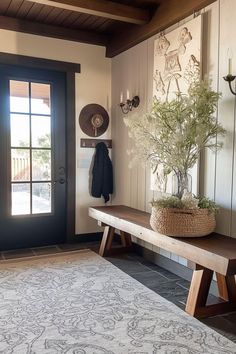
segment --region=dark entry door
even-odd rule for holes
[[[51,71],[37,70],[1,65],[0,70],[0,250],[16,248],[37,246],[64,242],[66,233],[66,153],[65,104],[65,79],[64,74]]]

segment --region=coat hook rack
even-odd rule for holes
[[[89,139],[81,139],[80,142],[80,147],[83,148],[95,148],[97,144],[101,142],[106,143],[104,144],[108,147],[106,148],[112,148],[112,140],[108,139],[91,139],[87,138]]]

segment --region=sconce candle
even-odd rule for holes
[[[228,75],[232,75],[232,58],[229,58],[228,61]]]

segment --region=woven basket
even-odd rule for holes
[[[165,235],[177,237],[200,237],[205,236],[213,232],[216,225],[215,214],[207,209],[198,209],[194,210],[188,209],[162,208],[152,207],[152,212],[150,220],[150,224],[153,230]]]

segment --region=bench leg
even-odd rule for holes
[[[104,229],[104,231],[99,251],[99,255],[103,257],[107,255],[117,254],[119,253],[123,253],[131,250],[132,244],[131,234],[121,231],[121,247],[116,247],[112,248],[112,243],[114,236],[115,232],[115,228],[110,226],[106,225]]]
[[[186,312],[195,317],[197,317],[198,309],[204,307],[205,307],[213,275],[213,271],[210,270],[202,267],[202,269],[198,265],[197,268],[193,273],[191,284],[189,291],[187,302],[185,310],[186,310]]]
[[[99,255],[103,257],[105,254],[107,250],[108,252],[111,248],[112,242],[114,235],[115,230],[114,228],[109,226],[105,226],[101,243],[99,251]]]
[[[122,231],[120,231],[121,241],[122,246],[125,247],[130,247],[132,246],[132,242],[131,235],[129,233]]]
[[[191,315],[198,318],[202,318],[226,313],[232,311],[236,311],[236,284],[234,276],[226,276],[216,273],[219,292],[219,297],[217,302],[213,304],[207,304],[207,300],[211,283],[213,276],[213,271],[203,267],[197,265],[193,273],[192,280],[185,310]]]
[[[217,273],[216,274],[218,289],[220,298],[226,301],[232,302],[236,302],[236,287],[235,276],[225,276],[221,274]]]

